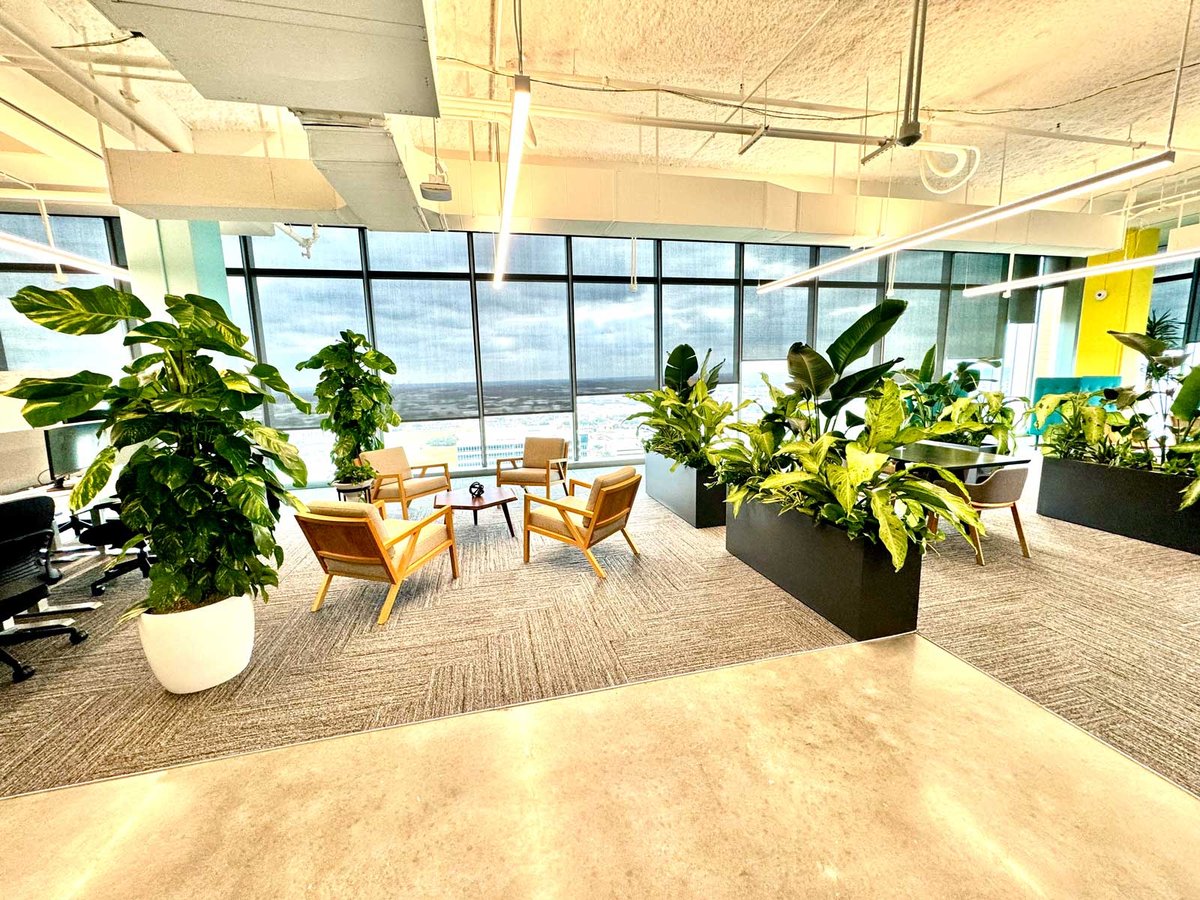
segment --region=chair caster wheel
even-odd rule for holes
[[[35,673],[35,669],[28,666],[22,666],[13,672],[12,681],[14,683],[19,683],[32,677]]]
[[[69,640],[71,644],[78,644],[88,639],[89,636],[87,632],[83,631],[77,631],[69,634]]]
[[[91,595],[94,597],[98,597],[102,596],[105,592],[106,585],[93,585],[91,588]]]

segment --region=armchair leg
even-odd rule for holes
[[[316,597],[310,611],[315,613],[321,609],[325,600],[327,592],[330,586],[333,575],[326,574],[323,581],[318,590]]]
[[[390,586],[386,596],[385,601],[376,624],[383,626],[388,622],[392,609],[397,598],[398,592],[403,580]]]
[[[930,513],[927,520],[927,526],[929,531],[933,534],[937,534],[939,529],[939,516],[935,513]]]
[[[635,556],[640,556],[640,552],[638,548],[631,537],[625,529],[621,529],[621,533]]]
[[[1015,503],[1011,506],[1011,510],[1022,553],[1025,558],[1030,558],[1030,554],[1023,528],[1019,515],[1017,506]]]
[[[408,503],[405,499],[401,499],[402,519],[409,520],[408,507]]]
[[[452,572],[452,578],[457,579],[460,577],[460,567],[456,545],[452,544],[449,548]]]
[[[593,569],[599,578],[604,579],[606,578],[606,573],[599,563],[590,549],[586,548],[581,548],[583,553],[591,565]]]
[[[527,564],[530,560],[530,532],[527,527],[525,530],[524,528],[523,549],[523,561]]]

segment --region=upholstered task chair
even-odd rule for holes
[[[449,465],[444,462],[412,467],[403,448],[394,447],[360,453],[360,462],[369,463],[378,474],[372,490],[372,501],[400,502],[403,519],[408,519],[408,509],[411,502],[422,497],[450,489]],[[429,470],[441,470],[431,475]]]
[[[496,461],[496,486],[512,485],[519,486],[526,490],[535,487],[544,489],[548,498],[552,485],[560,484],[566,485],[568,464],[568,442],[560,438],[528,437],[524,443],[523,455],[519,457],[503,458]]]
[[[641,555],[626,529],[631,510],[641,479],[632,467],[624,467],[613,472],[599,476],[591,483],[571,479],[568,486],[568,494],[561,502],[526,493],[524,516],[524,562],[530,562],[530,534],[537,534],[573,545],[580,549],[598,576],[603,579],[607,575],[590,549],[604,539],[619,532],[624,538],[635,555]],[[577,487],[590,489],[586,499],[574,493]]]
[[[381,513],[385,512],[384,501],[375,503],[316,501],[309,504],[307,512],[297,514],[297,519],[325,574],[312,607],[313,612],[320,611],[334,575],[390,584],[377,623],[386,625],[403,580],[444,551],[449,551],[452,576],[458,579],[460,572],[453,527],[452,508],[447,506],[415,522],[385,519]]]
[[[975,483],[965,483],[966,497],[976,511],[1009,508],[1011,512],[1023,556],[1030,559],[1030,554],[1017,506],[1029,473],[1027,466],[1001,467],[983,481]],[[971,528],[971,536],[976,554],[977,565],[985,565],[980,536],[977,529]],[[937,532],[937,516],[931,516],[930,529]]]

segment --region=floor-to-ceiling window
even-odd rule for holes
[[[36,370],[74,372],[85,368],[114,376],[131,358],[130,350],[123,345],[123,329],[115,329],[105,334],[78,336],[62,335],[33,323],[15,310],[9,302],[0,304],[0,370]],[[0,230],[41,243],[51,243],[60,248],[99,261],[123,266],[117,221],[106,217],[49,216],[49,235],[41,217],[33,214],[0,213]],[[64,287],[90,287],[114,282],[103,277],[31,260],[25,256],[0,248],[0,297],[10,298],[22,288],[30,285],[51,290]]]
[[[573,459],[591,462],[637,458],[641,452],[635,428],[626,418],[639,407],[624,394],[657,386],[666,352],[684,341],[723,365],[717,396],[734,401],[767,399],[764,376],[778,387],[787,385],[786,351],[797,340],[825,348],[844,328],[886,296],[906,298],[911,308],[882,346],[855,366],[897,357],[914,368],[935,343],[941,370],[961,359],[1003,357],[1008,303],[1001,298],[963,299],[962,288],[1002,277],[1006,255],[923,251],[902,252],[893,263],[874,262],[837,272],[832,277],[759,296],[760,284],[846,254],[845,248],[705,241],[515,235],[503,284],[493,284],[494,235],[485,233],[392,234],[328,226],[305,257],[298,243],[285,235],[225,239],[234,317],[253,333],[257,352],[286,371],[347,327],[363,332],[398,363],[392,386],[403,422],[386,440],[409,448],[411,457],[447,459],[460,471],[491,468],[497,459],[519,454],[526,435],[560,435],[569,440]],[[271,423],[288,429],[309,458],[315,479],[324,478],[330,437],[314,429],[315,421],[280,406],[265,413]],[[316,373],[292,373],[301,393],[312,393]]]

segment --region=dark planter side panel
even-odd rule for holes
[[[1185,477],[1047,457],[1043,461],[1037,508],[1039,514],[1131,538],[1200,555],[1200,506],[1179,511],[1180,493],[1191,480]]]
[[[885,549],[861,539],[851,541],[846,533],[830,526],[815,526],[810,518],[794,511],[779,515],[776,507],[751,502],[743,505],[738,516],[729,515],[725,539],[728,551],[858,641],[915,631],[917,622],[922,556],[912,547],[901,572],[896,572]]]
[[[726,493],[723,485],[709,488],[705,483],[712,478],[712,470],[699,471],[682,465],[671,472],[672,461],[657,453],[648,452],[645,459],[646,491],[649,496],[669,509],[694,527],[703,528],[724,525],[726,521],[725,502]]]

